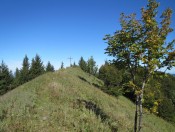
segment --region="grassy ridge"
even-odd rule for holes
[[[125,98],[121,97],[117,99],[102,92],[95,86],[99,86],[103,84],[101,81],[96,78],[85,73],[78,68],[69,68],[67,69],[58,71],[54,73],[48,73],[41,76],[31,81],[0,97],[0,131],[44,131],[48,132],[59,131],[102,131],[106,132],[115,131],[127,132],[133,130],[133,126],[134,112],[135,107],[132,102]],[[173,132],[175,128],[174,126],[159,118],[153,115],[146,113],[144,116],[144,125],[143,132]]]

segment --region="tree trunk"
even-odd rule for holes
[[[139,128],[138,132],[141,132],[142,124],[143,110],[142,106],[143,94],[145,85],[145,81],[144,80],[142,87],[141,93],[139,97],[139,126],[138,130]]]
[[[137,130],[138,124],[137,126],[138,122],[137,124],[138,120],[138,108],[139,96],[137,94],[136,101],[136,106],[135,117],[134,128],[134,132],[137,132]]]

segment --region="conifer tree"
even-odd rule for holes
[[[30,71],[30,78],[32,79],[39,76],[40,75],[44,73],[44,68],[43,63],[39,55],[36,55],[35,58],[32,59],[32,61]]]
[[[82,70],[86,72],[87,72],[87,64],[83,57],[81,57],[79,61],[79,65]]]
[[[1,65],[0,66],[0,95],[5,94],[8,90],[12,89],[12,86],[13,78],[11,70],[10,72],[7,65],[2,61]]]
[[[17,67],[16,69],[14,79],[14,87],[16,87],[20,85],[20,71]],[[29,75],[28,74],[28,76],[29,76]]]
[[[30,66],[28,57],[27,56],[26,54],[23,60],[22,69],[21,67],[19,81],[20,85],[25,83],[29,81],[30,77],[29,79],[29,70]]]
[[[62,61],[61,65],[61,69],[65,68],[64,67],[64,63]]]
[[[10,69],[9,74],[9,79],[8,84],[9,82],[8,89],[8,90],[12,90],[14,87],[15,89],[14,84],[14,76],[12,71]]]
[[[93,75],[96,75],[98,68],[96,65],[96,63],[93,58],[92,56],[88,59],[87,64],[87,72]]]
[[[75,62],[73,63],[73,67],[76,67],[77,66]]]
[[[54,72],[55,70],[54,71],[54,66],[50,64],[52,63],[48,62],[46,66],[46,72]]]

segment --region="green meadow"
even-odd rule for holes
[[[60,70],[53,73],[47,73],[36,78],[29,82],[24,84],[0,97],[0,132],[18,132],[22,131],[31,132],[60,132],[68,131],[75,132],[109,132],[113,131],[124,132],[132,132],[134,124],[134,115],[135,105],[131,101],[126,98],[122,96],[116,98],[105,93],[97,87],[103,86],[103,82],[95,77],[84,72],[79,68],[68,68],[66,69]],[[143,118],[143,132],[171,132],[175,131],[175,126],[154,115],[149,113],[145,111]]]

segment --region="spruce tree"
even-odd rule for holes
[[[75,62],[73,63],[73,67],[76,67],[77,66]]]
[[[79,65],[82,70],[86,72],[87,72],[87,64],[83,57],[81,57],[79,61]]]
[[[12,71],[10,69],[9,74],[9,79],[8,84],[9,82],[8,89],[8,90],[12,90],[14,87],[14,76]]]
[[[98,68],[96,65],[96,63],[93,58],[92,56],[88,59],[87,64],[87,72],[93,75],[96,75]]]
[[[14,87],[16,87],[20,85],[20,71],[17,67],[16,69],[14,79]]]
[[[0,66],[0,95],[5,94],[8,90],[12,89],[12,85],[13,79],[12,72],[10,72],[7,65],[2,61],[1,65]]]
[[[35,58],[32,59],[32,61],[30,71],[30,79],[31,79],[35,78],[44,73],[44,69],[43,62],[42,63],[41,59],[39,55],[36,55]]]
[[[26,56],[28,55],[26,55],[23,60],[23,62],[22,67],[20,73],[19,82],[20,84],[24,84],[24,83],[29,81],[30,77],[29,79],[29,70],[30,66],[28,57]]]
[[[61,69],[65,68],[64,67],[64,63],[62,61],[61,65]]]
[[[46,66],[46,72],[54,72],[55,70],[54,71],[54,66],[50,64],[52,63],[48,62]]]

